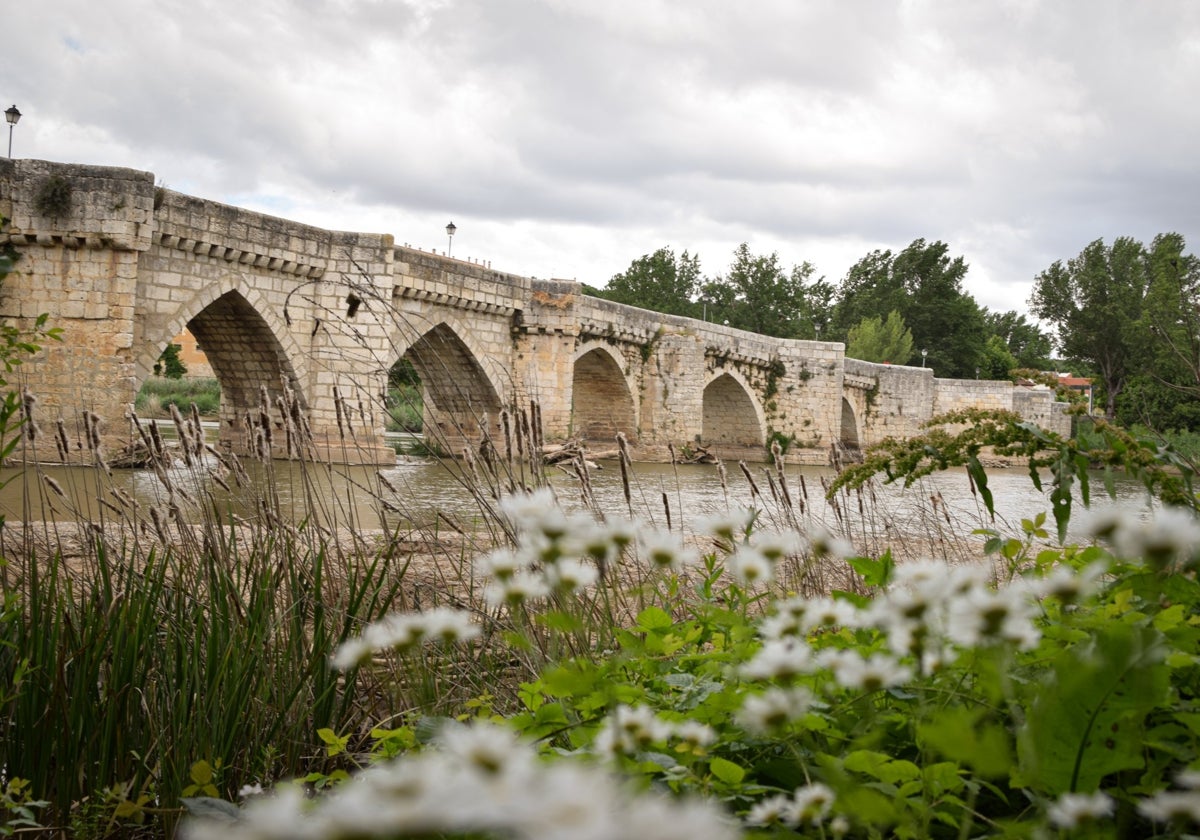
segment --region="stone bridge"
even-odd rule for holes
[[[913,435],[934,413],[965,406],[1008,408],[1053,429],[1070,428],[1051,392],[1016,388],[1009,382],[938,380],[931,370],[847,360],[841,343],[773,339],[701,321],[655,313],[584,296],[578,283],[524,277],[394,244],[391,235],[323,230],[158,188],[152,173],[21,159],[0,162],[0,214],[10,220],[0,235],[20,256],[16,271],[0,286],[0,319],[26,326],[44,312],[65,335],[20,369],[17,380],[38,398],[36,416],[44,430],[61,419],[73,440],[81,436],[83,411],[98,417],[108,446],[121,446],[130,439],[129,407],[167,344],[186,327],[196,336],[221,384],[220,443],[231,450],[288,455],[287,430],[305,422],[321,456],[344,462],[389,463],[394,457],[382,438],[387,371],[400,359],[409,359],[422,379],[427,433],[451,452],[478,445],[485,435],[502,447],[505,429],[528,428],[545,443],[582,437],[592,449],[610,449],[618,432],[626,434],[636,458],[656,460],[699,442],[725,459],[764,460],[773,439],[781,442],[791,463],[826,464],[838,444],[860,449],[886,436]]]

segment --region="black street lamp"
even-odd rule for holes
[[[928,352],[926,348],[921,350],[922,359],[922,363],[921,367],[925,369],[926,363],[926,359]]]
[[[451,221],[446,227],[445,229],[448,236],[448,242],[447,257],[451,256],[452,248],[452,240],[457,228],[455,224]]]
[[[8,156],[10,160],[12,157],[12,142],[13,128],[18,122],[22,114],[14,104],[4,112],[9,126],[9,133]]]

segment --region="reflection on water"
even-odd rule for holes
[[[391,528],[404,523],[429,526],[440,516],[469,529],[481,508],[467,488],[459,462],[401,456],[394,467],[384,468],[308,465],[279,461],[267,465],[247,462],[251,485],[221,489],[206,476],[215,461],[198,468],[175,467],[168,479],[182,490],[184,515],[198,520],[202,503],[226,516],[251,517],[270,499],[272,507],[297,522],[314,515],[323,522],[364,529]],[[861,492],[839,494],[835,505],[824,501],[825,488],[835,473],[829,468],[788,468],[786,489],[795,503],[799,522],[806,527],[823,524],[835,532],[852,536],[861,549],[889,536],[929,534],[933,529],[963,535],[978,527],[991,527],[963,471],[955,470],[925,478],[910,488],[876,483]],[[80,516],[96,522],[115,516],[100,500],[120,506],[117,496],[125,492],[142,506],[167,504],[163,482],[148,470],[115,471],[110,479],[96,469],[49,465],[24,471],[0,469],[0,480],[12,479],[0,492],[0,510],[11,520],[72,519]],[[723,488],[718,467],[706,465],[635,464],[631,508],[634,516],[663,525],[682,521],[752,503],[771,512],[783,509],[776,500],[784,491],[771,477],[775,470],[764,465],[751,465],[751,477],[760,494],[755,498],[750,479],[732,465]],[[991,470],[988,480],[1002,521],[995,526],[1008,534],[1019,530],[1018,521],[1050,510],[1048,497],[1034,489],[1025,469]],[[598,508],[610,515],[629,514],[617,464],[604,462],[589,477]],[[550,478],[563,505],[577,508],[583,504],[580,478],[563,470],[554,470]],[[1145,505],[1145,493],[1135,481],[1117,481],[1118,499]],[[1098,485],[1093,504],[1110,504]],[[46,477],[64,494],[60,497]]]

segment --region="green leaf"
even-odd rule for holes
[[[189,776],[192,782],[198,786],[202,786],[210,784],[213,778],[213,770],[210,764],[203,759],[192,764],[189,770]]]
[[[322,728],[317,731],[318,736],[326,746],[326,754],[331,757],[339,755],[344,752],[349,741],[349,735],[340,737],[332,730],[327,728]]]
[[[674,624],[673,618],[664,610],[656,606],[649,606],[638,614],[636,623],[638,628],[644,631],[649,632],[671,628]]]
[[[1055,796],[1068,792],[1092,792],[1109,773],[1144,767],[1142,726],[1149,711],[1169,700],[1169,667],[1163,662],[1166,649],[1161,636],[1152,628],[1115,623],[1104,626],[1090,646],[1066,650],[1053,663],[1052,672],[1042,684],[1030,686],[1033,696],[1025,726],[1018,741],[1019,783]]]
[[[739,785],[745,777],[745,769],[733,762],[715,755],[709,762],[709,768],[714,776],[730,785]]]
[[[985,507],[991,517],[995,516],[993,495],[988,486],[986,472],[976,455],[972,454],[967,461],[966,468],[978,491]]]
[[[1007,776],[1012,762],[1012,752],[1007,731],[999,724],[982,722],[986,712],[982,709],[971,709],[960,707],[948,707],[936,711],[926,720],[918,725],[917,736],[920,743],[947,759],[972,769],[983,778],[1001,778]]]

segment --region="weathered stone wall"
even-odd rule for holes
[[[577,282],[535,280],[393,244],[391,235],[328,231],[157,188],[151,173],[33,161],[1,161],[0,213],[12,219],[0,236],[22,254],[19,269],[0,289],[0,316],[26,326],[44,312],[67,339],[21,369],[22,381],[40,396],[43,416],[75,421],[81,408],[103,415],[111,435],[124,432],[123,414],[167,343],[187,327],[197,338],[222,385],[221,438],[224,445],[253,450],[261,443],[248,420],[264,402],[278,432],[284,431],[280,400],[295,393],[325,454],[340,460],[389,460],[381,445],[386,373],[403,356],[418,368],[426,394],[426,421],[454,451],[500,433],[504,411],[539,415],[548,442],[582,434],[593,448],[610,449],[617,432],[627,435],[637,458],[662,458],[699,444],[724,458],[762,459],[776,441],[792,462],[828,463],[835,445],[866,446],[886,436],[911,436],[934,414],[960,407],[1013,408],[1030,419],[1060,428],[1066,419],[1049,395],[992,382],[939,380],[931,370],[847,360],[840,343],[780,340],[586,297]],[[57,180],[70,187],[70,201],[50,212],[44,196]],[[285,435],[277,434],[272,447],[280,455]]]
[[[1013,410],[1026,420],[1065,437],[1069,437],[1072,429],[1072,417],[1066,413],[1069,404],[1056,401],[1054,391],[1043,387],[1016,387],[1013,393]]]
[[[922,425],[934,415],[938,387],[931,369],[871,363],[847,358],[845,362],[845,397],[853,408],[858,425],[859,444],[864,448],[874,444],[887,437],[906,437],[919,433]]]
[[[134,352],[139,255],[151,246],[154,176],[131,170],[83,166],[66,167],[41,161],[0,161],[0,214],[11,220],[3,235],[22,257],[0,290],[0,317],[28,329],[38,315],[46,313],[50,325],[62,329],[62,343],[49,343],[36,359],[22,366],[16,379],[39,398],[37,415],[44,424],[63,417],[74,440],[80,440],[82,410],[102,414],[109,429],[121,429],[122,416],[138,391]],[[70,196],[64,205],[47,213],[39,201],[57,183],[66,185]]]

